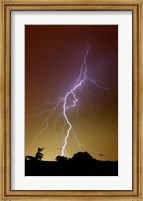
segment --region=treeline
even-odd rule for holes
[[[26,156],[25,161],[25,176],[117,176],[118,174],[118,161],[101,161],[97,160],[91,156],[88,152],[79,152],[73,155],[73,157],[69,158],[62,156],[58,156],[56,157],[56,161],[42,161],[43,156],[42,152],[44,148],[38,148],[37,152],[34,157],[32,156]]]

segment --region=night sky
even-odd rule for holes
[[[100,159],[99,154],[103,154],[103,160],[118,160],[118,25],[26,25],[25,28],[25,154],[34,156],[38,147],[44,147],[44,160],[55,160],[56,156],[60,155],[66,133],[67,127],[63,128],[64,120],[62,116],[59,116],[63,109],[59,107],[49,121],[45,122],[45,118],[49,114],[48,110],[54,105],[47,104],[46,101],[53,102],[60,97],[64,97],[66,93],[70,90],[76,81],[86,52],[88,41],[89,47],[89,53],[87,59],[87,63],[88,69],[87,76],[94,80],[99,80],[100,85],[105,86],[111,91],[99,88],[87,81],[75,92],[79,100],[76,107],[73,108],[68,111],[68,116],[73,126],[77,139],[72,132],[71,132],[66,149],[67,153],[66,157],[71,157],[80,150],[77,141],[81,144],[81,151],[86,151],[92,155],[95,159]],[[48,111],[41,115],[37,115],[46,110]]]

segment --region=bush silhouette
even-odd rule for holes
[[[75,154],[74,154],[72,158],[73,161],[88,161],[86,160],[90,161],[88,160],[93,160],[93,157],[87,152],[79,152]]]
[[[25,158],[25,160],[31,160],[32,161],[37,160],[35,157],[27,155]]]
[[[60,162],[64,162],[68,160],[68,158],[63,156],[57,156],[56,159],[56,161]]]

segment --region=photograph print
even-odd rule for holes
[[[25,25],[25,157],[25,176],[118,176],[118,25]]]

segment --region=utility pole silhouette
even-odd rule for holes
[[[100,153],[102,154],[99,154],[101,160],[102,162],[102,158],[104,154]]]

